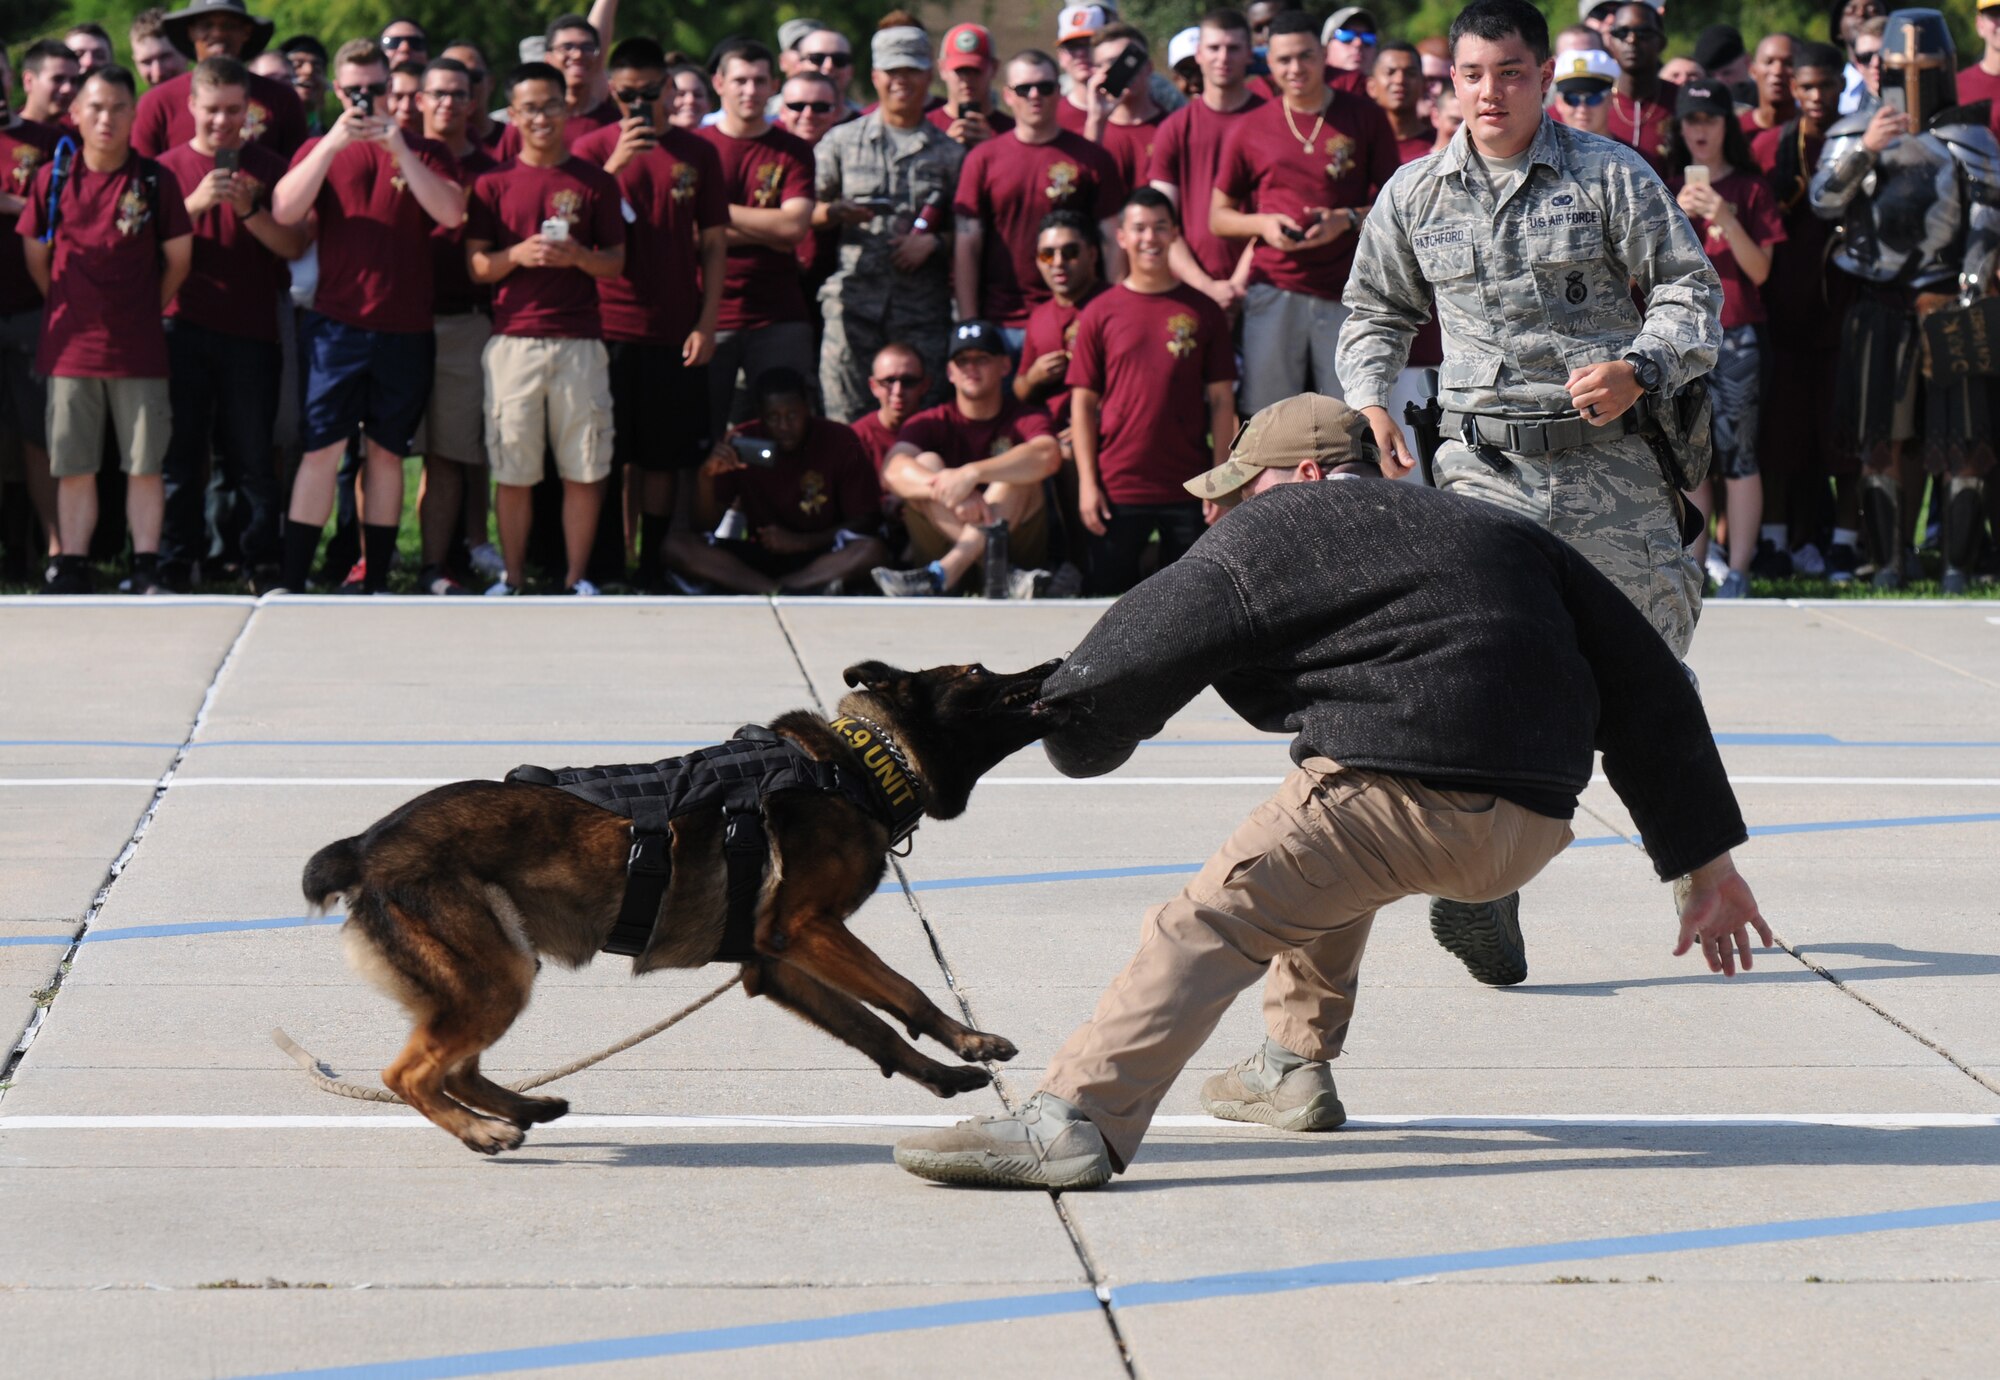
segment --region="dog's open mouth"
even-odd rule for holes
[[[1031,707],[1040,696],[1040,684],[1033,682],[1024,682],[1003,693],[1000,703],[1003,707],[1009,709],[1023,709]]]

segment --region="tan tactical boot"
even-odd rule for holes
[[[1286,1131],[1309,1132],[1334,1130],[1346,1120],[1328,1061],[1308,1061],[1268,1041],[1262,1049],[1204,1083],[1199,1100],[1209,1115],[1226,1120],[1256,1122]]]
[[[932,1181],[995,1188],[1022,1188],[1062,1191],[1094,1188],[1110,1180],[1113,1171],[1103,1138],[1092,1122],[1070,1103],[1040,1092],[1016,1113],[1008,1116],[980,1116],[945,1129],[915,1133],[897,1142],[894,1153],[896,1164],[915,1175]]]

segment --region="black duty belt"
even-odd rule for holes
[[[1459,440],[1472,448],[1489,448],[1519,455],[1539,455],[1616,440],[1641,429],[1637,405],[1601,427],[1577,413],[1529,416],[1466,412],[1445,407],[1440,427],[1443,438]]]

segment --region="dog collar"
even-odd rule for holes
[[[830,721],[829,726],[855,751],[875,789],[887,807],[892,849],[906,839],[918,828],[923,812],[925,791],[922,780],[889,733],[880,724],[856,714],[844,714]]]

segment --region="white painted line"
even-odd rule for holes
[[[1112,775],[1093,778],[1070,778],[1058,776],[988,776],[981,786],[1078,788],[1147,787],[1274,786],[1286,779],[1282,775],[1182,776]],[[171,790],[230,787],[241,788],[362,787],[430,788],[467,780],[498,780],[490,777],[360,777],[198,776],[177,778],[169,785]],[[2000,788],[2000,777],[1730,775],[1732,786],[1887,786],[1963,788]],[[35,777],[31,778],[0,778],[0,788],[103,787],[158,786],[156,777]],[[1592,776],[1591,784],[1605,784],[1605,776]]]
[[[2000,1129],[2000,1114],[1921,1112],[1840,1113],[1443,1115],[1415,1114],[1349,1118],[1346,1130],[1530,1130],[1562,1127],[1595,1128],[1694,1127],[1820,1127],[1891,1130],[1934,1129]],[[380,1114],[328,1115],[194,1115],[0,1116],[0,1133],[35,1131],[119,1130],[370,1130],[423,1128],[431,1123],[411,1112]],[[755,1115],[717,1116],[572,1114],[541,1129],[718,1130],[944,1127],[966,1119],[961,1115]],[[1194,1114],[1155,1117],[1154,1129],[1228,1129],[1261,1131],[1266,1129]]]

